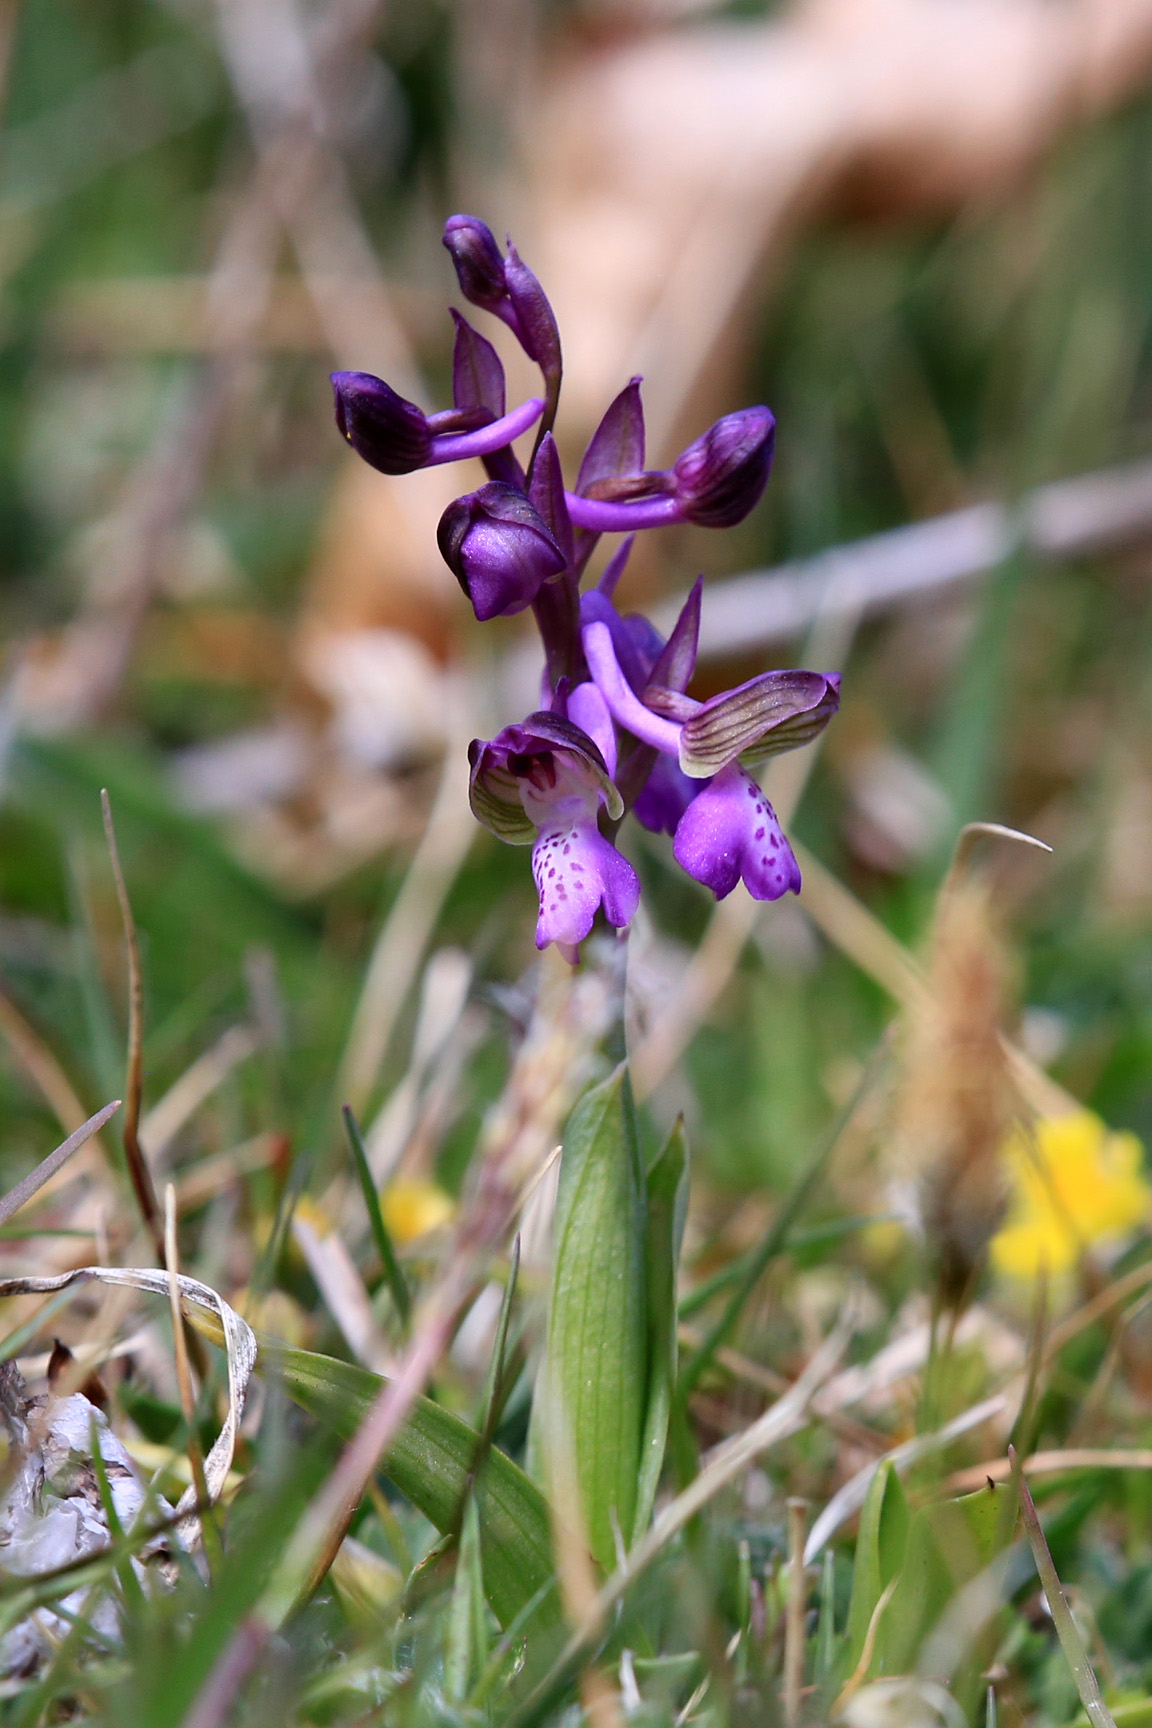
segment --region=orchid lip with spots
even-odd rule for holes
[[[531,609],[541,636],[545,662],[542,709],[470,748],[470,803],[476,818],[506,843],[530,844],[539,904],[536,945],[556,944],[573,960],[601,911],[610,927],[626,928],[639,906],[640,880],[614,840],[629,810],[646,829],[670,834],[675,862],[721,900],[742,881],[754,899],[771,900],[800,889],[800,871],[771,805],[751,772],[757,762],[818,737],[840,705],[840,675],[794,670],[768,672],[700,703],[688,694],[695,667],[701,597],[697,582],[667,643],[643,615],[619,613],[614,596],[636,532],[687,522],[716,529],[739,524],[758,503],[769,478],[775,443],[775,417],[762,405],[725,415],[685,448],[667,469],[647,468],[640,378],[632,378],[606,410],[569,488],[552,435],[562,382],[562,350],[554,313],[538,280],[510,242],[504,251],[483,221],[464,214],[450,217],[443,234],[464,300],[501,320],[542,375],[542,392],[507,410],[504,369],[494,346],[454,308],[453,407],[429,415],[369,373],[334,373],[337,426],[349,445],[372,466],[393,476],[456,460],[478,459],[488,482],[447,507],[438,529],[439,548],[481,622]],[[609,559],[598,586],[580,590],[604,534],[629,536]],[[534,431],[529,452],[516,444]]]

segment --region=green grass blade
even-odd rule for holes
[[[474,1490],[479,1521],[485,1594],[500,1624],[505,1627],[553,1577],[549,1511],[540,1490],[504,1454],[493,1448]],[[481,1438],[476,1430],[432,1401],[419,1398],[380,1466],[396,1487],[443,1533],[456,1530]],[[380,1390],[381,1378],[368,1371],[324,1356],[262,1341],[259,1364],[276,1375],[288,1396],[347,1440],[355,1432]],[[536,1626],[558,1621],[559,1609],[555,1594],[547,1594],[533,1619]]]
[[[467,1698],[473,1676],[480,1671],[487,1658],[487,1632],[481,1571],[481,1537],[475,1497],[469,1495],[464,1512],[454,1584],[448,1613],[444,1665],[444,1690],[450,1703],[459,1705]]]
[[[347,1137],[359,1179],[374,1241],[385,1277],[403,1327],[407,1330],[411,1311],[411,1298],[406,1279],[399,1264],[389,1232],[383,1218],[376,1189],[369,1166],[360,1128],[351,1107],[345,1104],[341,1110]]]

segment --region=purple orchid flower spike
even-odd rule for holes
[[[607,836],[630,807],[644,827],[671,834],[676,861],[720,899],[743,880],[752,896],[769,901],[801,887],[795,856],[750,768],[763,759],[816,739],[840,706],[840,676],[800,670],[770,671],[701,702],[689,696],[699,638],[702,582],[696,583],[667,642],[644,615],[618,611],[614,598],[637,530],[682,522],[722,528],[741,522],[759,501],[769,476],[775,442],[775,418],[760,405],[718,419],[664,470],[648,470],[640,377],[633,377],[610,404],[585,450],[573,491],[568,491],[553,430],[562,374],[561,338],[545,290],[509,240],[504,250],[481,220],[461,213],[448,219],[443,235],[464,299],[501,319],[543,375],[542,394],[507,410],[505,370],[495,347],[454,309],[453,409],[430,416],[370,373],[333,374],[338,429],[365,461],[389,475],[468,457],[482,461],[489,482],[448,506],[438,527],[439,548],[481,621],[532,610],[544,652],[540,711],[471,748],[470,802],[476,817],[502,840],[533,845],[533,869],[540,901],[536,943],[556,943],[573,959],[600,909],[618,929],[630,921],[638,902],[638,878]],[[583,576],[602,533],[628,536],[608,562],[598,586],[581,594]],[[514,442],[535,425],[535,440],[527,461],[516,454]]]
[[[519,613],[534,602],[542,585],[565,569],[565,557],[538,511],[524,494],[512,485],[494,481],[448,505],[438,526],[437,537],[441,553],[472,604],[478,621]]]
[[[343,437],[369,465],[388,475],[406,474],[423,467],[492,454],[506,447],[539,420],[544,402],[531,397],[508,414],[496,419],[488,408],[478,403],[429,416],[374,375],[354,371],[332,374],[337,425]]]
[[[533,843],[533,873],[540,901],[535,945],[541,949],[554,942],[573,960],[588,933],[601,906],[609,923],[619,929],[630,923],[639,903],[639,881],[631,865],[600,832],[596,822],[602,804],[614,820],[623,815],[623,805],[597,744],[578,726],[556,714],[540,712],[504,730],[492,741],[475,740],[470,747],[470,802],[477,819],[508,843]]]

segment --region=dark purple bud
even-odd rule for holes
[[[451,312],[456,329],[453,357],[453,400],[458,409],[481,407],[489,410],[493,419],[501,419],[505,412],[505,375],[503,366],[494,347],[452,307]]]
[[[458,213],[447,220],[443,234],[443,243],[452,257],[461,291],[471,303],[490,311],[497,311],[507,296],[504,260],[491,230],[478,218]]]
[[[516,326],[522,346],[550,382],[558,382],[562,368],[561,346],[555,316],[536,276],[521,260],[514,246],[509,242],[507,261],[504,266],[504,282],[516,319]]]
[[[540,515],[527,497],[513,486],[492,481],[475,492],[454,501],[443,514],[436,534],[442,555],[469,598],[479,621],[516,614],[532,604],[542,584],[565,569],[564,556]]]
[[[433,435],[426,416],[416,405],[403,398],[381,379],[363,372],[338,372],[331,375],[335,398],[336,422],[343,437],[368,464],[382,473],[393,475],[409,473],[423,466],[430,454]]]
[[[768,479],[774,448],[775,420],[766,407],[753,407],[723,417],[682,453],[674,465],[675,493],[681,516],[703,526],[731,527],[745,518],[760,499]]]
[[[640,393],[641,377],[636,375],[611,403],[587,446],[577,479],[576,492],[586,495],[597,483],[621,476],[634,476],[643,472],[645,452],[645,427]]]

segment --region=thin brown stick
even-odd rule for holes
[[[786,1504],[789,1576],[785,1623],[784,1669],[784,1714],[788,1728],[796,1728],[801,1710],[805,1645],[805,1612],[807,1596],[804,1556],[808,1503],[803,1498],[789,1497]]]
[[[105,834],[123,927],[128,963],[128,1040],[123,1145],[129,1173],[142,1218],[153,1240],[161,1265],[165,1264],[165,1233],[153,1182],[139,1138],[139,1127],[143,1080],[143,981],[137,932],[121,863],[108,791],[101,789],[101,804]]]
[[[120,1100],[114,1100],[90,1117],[0,1200],[0,1226],[6,1224],[104,1125],[120,1106]]]

